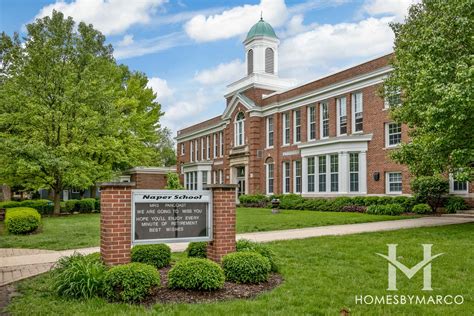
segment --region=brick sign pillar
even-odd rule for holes
[[[125,183],[104,183],[100,184],[101,192],[100,203],[101,201],[101,210],[100,233],[101,233],[100,248],[101,257],[105,264],[109,266],[130,263],[131,261],[131,212],[132,206],[131,204],[132,194],[131,190],[135,188],[135,183],[131,182]]]
[[[221,262],[222,257],[229,253],[236,251],[236,191],[237,185],[231,184],[216,184],[214,185],[206,185],[208,189],[212,190],[213,194],[213,240],[208,244],[207,253],[208,258],[216,262]]]

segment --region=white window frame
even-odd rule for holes
[[[202,161],[206,159],[205,156],[206,158],[206,147],[204,145],[205,141],[203,140],[206,138],[202,137],[201,138],[201,155],[200,160]]]
[[[325,139],[329,138],[329,124],[330,120],[329,113],[329,103],[326,101],[320,103],[320,139]],[[327,136],[324,136],[324,124],[327,120],[328,131]],[[323,109],[325,107],[326,107],[327,113],[327,117],[328,118],[324,119],[323,114]]]
[[[351,119],[352,117],[351,124],[351,130],[352,134],[363,133],[364,125],[363,104],[363,93],[361,92],[357,92],[352,94],[351,111]],[[358,97],[359,95],[360,97],[360,111],[358,112],[357,113],[361,113],[362,117],[362,130],[358,131],[356,131],[356,105]]]
[[[223,169],[219,169],[219,184],[224,184],[224,174]]]
[[[316,130],[317,126],[316,121],[316,106],[309,106],[307,112],[307,136],[308,140],[315,140],[316,138]],[[311,137],[311,125],[314,124],[314,137]],[[313,111],[313,115],[311,115],[311,111]]]
[[[315,188],[316,192],[323,193],[328,192],[328,162],[327,155],[318,155],[317,157],[316,155],[317,163],[317,173],[316,173],[318,178],[317,183],[317,188]],[[321,173],[320,171],[320,167],[324,165],[320,164],[320,157],[325,157],[324,163],[325,169],[324,173]],[[324,185],[325,186],[324,191],[320,190],[320,184],[321,186],[320,176],[322,175],[324,175],[325,182]]]
[[[337,121],[336,123],[337,127],[337,136],[340,136],[347,135],[347,98],[345,97],[340,97],[336,99]],[[346,117],[346,131],[345,133],[341,133],[341,119],[344,115]],[[345,109],[344,110],[344,114],[343,116],[341,112],[341,108]],[[341,105],[342,100],[344,100],[344,103],[343,107],[341,107],[342,103]]]
[[[220,140],[220,157],[223,157],[224,155],[224,139],[222,130],[219,134]]]
[[[185,152],[185,145],[183,142],[181,145],[181,156],[184,156]]]
[[[194,161],[196,161],[197,163],[198,159],[198,141],[197,138],[194,142]]]
[[[348,171],[349,175],[348,180],[348,191],[351,193],[355,193],[360,192],[361,183],[361,179],[360,170],[361,172],[360,153],[358,152],[349,152],[348,155],[348,164],[349,162]],[[352,190],[351,185],[351,175],[356,173],[357,177],[357,190]],[[356,171],[352,171],[351,168],[351,155],[356,155],[357,169]]]
[[[234,147],[244,146],[245,144],[245,116],[242,112],[239,112],[236,117],[234,125]],[[240,114],[241,113],[244,115],[243,119],[239,120],[238,118]]]
[[[194,156],[194,141],[190,141],[190,162],[193,162]]]
[[[401,143],[402,130],[401,129],[401,124],[394,122],[387,122],[389,123],[385,123],[385,147],[387,148],[391,148],[399,146]],[[395,144],[390,144],[390,125],[392,124],[396,124],[400,125],[400,142]]]
[[[390,104],[388,94],[388,90],[387,92],[386,86],[384,89],[386,97],[384,99],[384,110],[386,110],[390,108]],[[399,96],[399,98],[400,102],[396,105],[401,105],[401,90],[402,89],[398,88],[395,94]]]
[[[270,163],[266,164],[266,172],[265,176],[266,184],[266,194],[269,195],[274,194],[275,186],[275,171],[274,167],[275,165],[273,161],[272,163]],[[272,176],[271,178],[269,177],[270,165],[272,168]],[[272,190],[270,193],[270,180],[272,180]]]
[[[301,133],[301,110],[299,109],[293,111],[293,143],[297,144],[300,143],[301,143],[302,134]],[[297,125],[297,113],[299,113],[299,125]],[[299,140],[297,140],[297,133],[299,129]]]
[[[317,160],[316,162],[317,156],[312,156],[307,158],[308,159],[307,166],[307,189],[308,193],[313,193],[317,192],[317,179],[316,181],[317,174],[316,170],[317,166]],[[313,189],[311,190],[309,186],[310,181],[309,180],[310,177],[313,177]],[[310,160],[312,160],[313,164],[313,170],[314,171],[310,172]]]
[[[403,176],[402,172],[394,171],[390,171],[392,172],[386,172],[385,175],[386,194],[395,195],[402,194],[403,188]],[[402,189],[399,191],[391,191],[390,188],[390,174],[400,174],[400,182]],[[397,181],[396,183],[398,183]]]
[[[214,133],[213,141],[213,145],[214,151],[213,149],[214,154],[214,158],[217,158],[218,156],[219,149],[217,143],[218,145],[217,138],[218,138],[218,134],[216,133]]]
[[[210,136],[208,136],[210,135],[206,136],[207,154],[207,160],[210,160],[211,156],[211,151]]]
[[[332,154],[328,154],[329,161],[329,191],[332,193],[336,193],[340,191],[339,175],[340,169],[339,163],[340,163],[339,159],[339,155],[336,153]],[[333,176],[335,175],[337,190],[333,191],[332,184],[333,186]],[[335,161],[336,171],[333,171],[333,159],[335,156]]]
[[[274,120],[272,116],[266,118],[266,148],[269,149],[274,148],[275,137],[274,136]],[[272,140],[272,144],[270,144],[270,134],[271,132]],[[270,128],[270,121],[271,123],[271,131]]]
[[[300,160],[297,160],[293,161],[293,193],[298,194],[302,193],[303,182],[302,161]],[[299,177],[300,181],[300,189],[298,192],[297,187],[297,181]],[[300,171],[300,175],[298,176],[297,169],[297,165],[299,162]]]
[[[291,189],[291,163],[288,161],[284,161],[283,164],[283,169],[282,176],[283,174],[282,192],[285,194],[290,193]],[[288,188],[286,187],[286,183],[288,179]],[[288,172],[288,176],[287,174]]]
[[[288,112],[282,114],[282,120],[283,130],[282,135],[283,137],[282,142],[283,146],[285,146],[290,145],[291,141],[290,137],[291,133],[290,128],[290,117]],[[286,140],[288,134],[288,143]]]
[[[453,174],[449,174],[449,193],[455,195],[468,195],[469,193],[469,188],[470,182],[468,181],[466,181],[466,190],[454,190],[454,182],[455,182]]]

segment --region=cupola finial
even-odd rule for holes
[[[263,21],[263,9],[261,12],[261,16],[260,21]]]

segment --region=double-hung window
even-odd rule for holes
[[[294,142],[296,143],[301,142],[301,111],[299,110],[295,110],[294,113]]]
[[[387,184],[386,182],[387,188],[387,193],[396,194],[401,194],[402,192],[402,173],[400,172],[389,172],[386,174],[386,178]]]
[[[294,161],[294,175],[295,179],[294,188],[294,193],[301,193],[302,189],[302,174],[301,161],[297,160],[298,161]]]
[[[330,184],[331,192],[337,192],[338,190],[338,172],[339,168],[338,161],[338,156],[337,154],[333,154],[331,155],[330,156],[330,179],[331,183]]]
[[[219,134],[215,133],[213,139],[214,154],[214,158],[217,158],[218,156],[219,149],[218,148],[218,135]]]
[[[308,192],[315,192],[315,157],[309,157],[308,160],[307,165],[308,171],[307,169],[308,183]]]
[[[206,148],[204,144],[205,140],[204,142],[205,138],[203,136],[201,139],[201,160],[205,160],[206,158]]]
[[[219,133],[220,143],[220,157],[223,157],[224,155],[224,141],[223,132],[221,132]]]
[[[282,117],[283,123],[283,145],[289,145],[290,143],[290,118],[289,113],[283,113]]]
[[[290,180],[291,182],[290,173],[291,169],[290,168],[290,162],[284,162],[283,165],[283,172],[284,176],[283,183],[283,193],[289,193],[290,191]]]
[[[325,155],[323,156],[318,156],[318,160],[319,186],[319,192],[326,192],[326,174],[327,170],[326,165],[326,157]]]
[[[195,142],[191,141],[190,142],[190,162],[193,162],[194,152],[194,145],[193,143]]]
[[[245,117],[243,112],[239,112],[237,115],[235,123],[235,146],[240,146],[244,145],[245,133],[244,129],[244,125]]]
[[[220,169],[219,172],[219,184],[223,184],[224,182],[224,173],[222,169]]]
[[[274,144],[274,130],[273,117],[268,117],[267,120],[266,128],[267,130],[267,148],[272,148]]]
[[[349,170],[350,192],[358,192],[359,190],[359,154],[357,153],[350,153],[349,156]]]
[[[207,153],[207,160],[210,160],[211,156],[211,151],[210,136],[208,136],[206,137]]]
[[[320,118],[321,138],[325,138],[329,137],[329,116],[328,103],[324,102],[320,104],[321,108],[320,113]]]
[[[181,144],[181,155],[182,157],[185,153],[185,144],[183,144],[185,143]]]
[[[401,124],[399,123],[388,123],[385,125],[386,147],[393,147],[401,143],[401,137],[402,133],[401,128]]]
[[[273,163],[269,163],[268,165],[267,163],[267,194],[272,194],[274,191],[274,165]]]
[[[309,140],[315,140],[316,138],[316,107],[314,106],[312,106],[308,108],[308,136]]]
[[[198,142],[197,138],[194,142],[194,155],[195,153],[194,161],[198,161],[198,153],[199,155],[198,146]]]
[[[360,92],[352,95],[352,132],[362,132],[363,130],[363,97],[362,92]]]
[[[346,97],[342,97],[337,99],[337,130],[338,136],[347,134],[347,114]]]

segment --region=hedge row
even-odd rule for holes
[[[48,214],[52,214],[53,212],[54,207],[53,203],[49,200],[43,199],[39,199],[37,200],[25,200],[20,202],[16,201],[12,201],[2,202],[0,204],[0,208],[5,208],[5,209],[21,207],[27,207],[32,208],[36,210],[41,214],[43,215]]]
[[[367,207],[377,205],[385,205],[396,204],[401,206],[404,212],[412,212],[415,205],[425,202],[414,197],[402,196],[391,197],[389,196],[365,196],[347,197],[325,198],[303,198],[302,196],[295,194],[276,195],[269,197],[259,194],[257,195],[241,195],[239,198],[241,205],[247,207],[257,207],[268,206],[271,199],[275,198],[280,200],[279,209],[304,210],[324,211],[345,212],[365,212]],[[455,196],[444,197],[444,205],[447,212],[455,212],[459,210],[467,209],[467,204],[463,198]]]
[[[37,200],[25,200],[20,202],[14,201],[0,202],[0,208],[7,208],[5,209],[20,207],[29,207],[37,210],[41,215],[53,214],[54,209],[54,205],[52,201],[45,199],[39,199]],[[89,213],[100,210],[100,200],[92,198],[88,198],[80,200],[70,200],[61,202],[61,212],[72,212]]]

